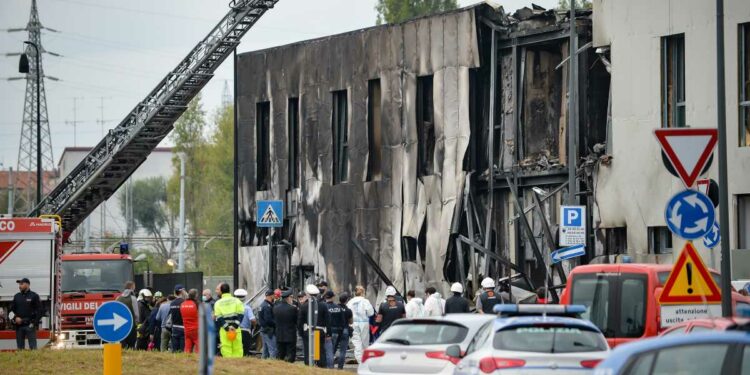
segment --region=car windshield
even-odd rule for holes
[[[626,337],[633,338],[642,336],[645,329],[647,297],[647,280],[645,274],[626,273],[615,275],[614,274],[581,274],[574,277],[571,294],[571,303],[584,305],[588,309],[580,317],[594,323],[602,332],[605,337]]]
[[[126,260],[84,260],[80,261],[62,261],[62,284],[61,288],[63,292],[75,292],[118,291],[122,290],[124,283],[129,280],[132,280],[132,264]]]
[[[498,350],[546,353],[568,353],[602,351],[608,350],[607,344],[600,333],[580,327],[574,327],[558,325],[546,325],[542,326],[525,326],[502,330],[496,332],[493,341],[493,347]]]
[[[430,321],[405,321],[401,323],[393,325],[385,331],[378,342],[406,345],[438,345],[443,344],[448,345],[461,343],[466,337],[468,332],[468,328],[462,325],[452,322]]]

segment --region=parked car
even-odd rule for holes
[[[710,332],[685,335],[673,335],[647,339],[623,345],[612,351],[610,356],[596,367],[594,375],[637,375],[674,374],[709,374],[734,375],[747,374],[750,367],[750,333],[738,331],[729,331],[725,332]]]
[[[376,342],[364,351],[362,361],[358,368],[358,374],[392,374],[396,373],[411,374],[415,373],[426,374],[452,374],[457,358],[445,356],[445,349],[451,345],[456,345],[461,350],[465,350],[476,333],[482,325],[493,320],[496,316],[476,314],[450,314],[443,317],[400,319],[396,321],[380,336]]]
[[[591,370],[609,354],[610,350],[604,337],[599,329],[591,322],[577,317],[586,310],[585,306],[543,305],[497,305],[494,310],[500,314],[494,321],[484,325],[473,339],[463,356],[456,345],[446,349],[446,355],[450,357],[463,357],[456,367],[454,374],[501,374],[512,373],[535,374],[580,374]]]

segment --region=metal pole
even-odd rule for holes
[[[268,275],[267,286],[270,290],[274,288],[274,272],[274,268],[272,242],[273,228],[269,228],[269,233],[267,238],[268,248]]]
[[[37,148],[36,146],[37,167],[36,206],[39,206],[42,198],[42,185],[43,181],[42,168],[41,134],[40,99],[40,91],[41,79],[39,57],[39,51],[38,47],[34,42],[26,41],[23,43],[33,46],[35,50],[36,89],[36,109],[37,115],[36,138]]]
[[[237,98],[238,76],[237,67],[238,65],[237,52],[236,47],[233,52],[234,88],[234,93],[233,98],[234,102],[233,109],[233,195],[233,277],[234,290],[239,287],[239,225],[238,206],[239,202],[238,197],[239,175],[238,170],[238,121]]]
[[[494,28],[491,33],[490,83],[490,95],[488,123],[488,143],[489,179],[489,196],[485,230],[486,230],[484,247],[491,251],[492,237],[492,223],[494,207],[494,182],[495,178],[494,171],[494,135],[495,121],[494,117],[496,96],[495,98],[496,74],[497,67],[496,60],[496,33]],[[488,275],[490,270],[490,259],[485,257],[485,275]]]
[[[179,218],[179,237],[178,260],[177,272],[184,272],[185,268],[185,218],[185,199],[184,195],[185,183],[185,159],[186,155],[183,153],[179,153],[178,155],[180,159],[180,195]]]
[[[717,60],[717,115],[719,159],[719,174],[720,216],[721,272],[722,316],[727,317],[732,316],[731,286],[731,254],[729,236],[729,220],[727,150],[725,90],[724,28],[724,7],[723,0],[716,0]]]
[[[313,319],[313,307],[314,301],[316,305],[318,304],[315,300],[315,296],[307,293],[308,303],[308,318],[307,316],[308,324],[308,366],[314,366],[314,335],[313,326],[314,328]],[[314,307],[317,313],[317,306]]]
[[[577,34],[575,18],[576,10],[575,0],[569,0],[570,6],[569,59],[568,101],[568,189],[567,204],[573,205],[576,201],[577,188],[576,179],[577,149],[577,119],[575,115],[577,102],[577,71],[578,67],[577,60]]]

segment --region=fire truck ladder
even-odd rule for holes
[[[190,52],[115,128],[111,130],[53,191],[43,199],[30,215],[54,214],[61,215],[64,233],[70,233],[101,203],[110,197],[119,187],[145,160],[152,151],[172,129],[175,122],[186,109],[190,101],[207,83],[213,76],[215,71],[236,47],[242,37],[278,0],[232,0],[229,5],[231,9],[203,40],[196,45]]]

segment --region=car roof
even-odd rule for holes
[[[750,333],[742,332],[711,331],[713,332],[697,333],[686,335],[663,336],[646,339],[624,344],[616,347],[610,356],[601,363],[600,368],[620,368],[626,364],[632,356],[642,353],[661,349],[690,344],[729,343],[735,343],[750,344]]]
[[[536,316],[503,317],[497,318],[494,325],[495,330],[499,330],[536,324],[549,324],[569,326],[583,328],[595,331],[596,332],[600,332],[599,328],[588,320],[568,317],[534,315]]]
[[[393,324],[408,324],[409,322],[430,321],[446,321],[454,323],[458,323],[465,326],[470,327],[483,324],[485,322],[491,321],[494,317],[493,315],[464,313],[458,313],[456,314],[450,314],[442,316],[411,318],[403,318],[395,321]]]
[[[737,325],[745,325],[750,324],[750,319],[741,317],[717,317],[715,318],[706,318],[694,319],[679,323],[669,328],[678,327],[684,328],[690,325],[713,326],[718,330],[724,330],[728,328]]]

